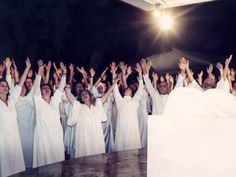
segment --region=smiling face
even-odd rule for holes
[[[0,95],[2,95],[6,96],[9,92],[9,87],[7,82],[3,80],[1,81],[0,82]]]

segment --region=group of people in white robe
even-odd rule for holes
[[[65,154],[73,158],[118,151],[143,148],[147,146],[147,120],[149,114],[158,115],[162,114],[170,93],[174,88],[185,87],[191,87],[202,91],[217,88],[236,96],[236,90],[235,73],[234,69],[229,69],[229,65],[232,58],[232,54],[225,62],[225,66],[219,63],[215,64],[219,72],[219,76],[218,83],[213,71],[212,63],[207,69],[207,75],[203,82],[203,70],[198,75],[198,79],[195,81],[193,72],[189,66],[189,61],[184,58],[180,58],[179,65],[180,71],[176,78],[169,74],[158,76],[155,70],[152,74],[152,82],[150,78],[151,62],[144,59],[137,63],[133,71],[131,66],[127,66],[124,62],[119,62],[118,66],[114,61],[102,73],[94,84],[95,69],[90,68],[88,73],[83,67],[75,67],[79,74],[80,72],[81,81],[76,81],[74,64],[70,64],[68,69],[61,61],[59,69],[56,64],[49,61],[46,65],[42,60],[38,60],[38,69],[34,80],[30,61],[27,57],[26,63],[26,67],[20,78],[16,64],[10,58],[6,58],[0,67],[0,177],[8,176],[23,171],[27,168],[37,167],[65,160]],[[131,79],[130,75],[137,76],[137,79]],[[111,82],[109,80],[108,69],[110,70]],[[54,72],[50,73],[53,65]],[[52,73],[53,78],[50,77]]]

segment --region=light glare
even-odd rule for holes
[[[165,30],[169,30],[172,29],[173,25],[173,20],[170,15],[162,15],[159,20],[160,25],[161,29]]]

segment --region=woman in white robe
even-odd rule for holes
[[[67,98],[72,105],[72,110],[71,110],[67,124],[70,126],[76,125],[75,142],[74,141],[75,153],[75,157],[81,157],[98,154],[105,153],[105,145],[103,131],[101,122],[107,121],[107,117],[104,111],[103,104],[106,100],[113,89],[115,84],[113,84],[102,98],[94,99],[90,91],[86,90],[82,90],[79,95],[79,101],[75,100],[70,91],[70,85],[66,86],[65,91]]]
[[[35,112],[33,98],[33,96],[34,86],[26,96],[26,88],[23,84],[20,96],[17,101],[16,105],[17,117],[19,132],[24,158],[25,163],[25,167],[30,168],[32,167],[33,163],[33,140],[34,134],[35,116]],[[12,80],[10,75],[7,75],[6,78],[7,82],[11,84],[8,85],[13,85]]]
[[[142,71],[140,65],[139,67],[135,69],[138,71],[139,75],[139,86],[137,92],[136,92],[133,97],[133,92],[131,88],[127,87],[124,92],[124,97],[121,96],[118,87],[116,83],[114,90],[114,95],[117,107],[118,114],[117,121],[116,131],[115,142],[115,147],[116,151],[128,150],[133,149],[137,149],[141,148],[141,142],[139,130],[138,116],[138,112],[139,102],[142,96],[143,92],[143,88]]]
[[[57,162],[65,160],[64,154],[63,131],[60,119],[59,105],[61,101],[62,92],[66,82],[66,69],[64,65],[60,63],[63,74],[61,79],[59,88],[53,93],[53,96],[51,96],[53,91],[50,86],[51,85],[46,84],[42,85],[41,89],[35,85],[35,89],[34,98],[36,113],[36,122],[34,136],[33,162],[33,167],[37,167]],[[44,69],[43,62],[39,63],[39,69],[37,77],[40,82]],[[36,82],[37,86],[40,84]]]
[[[16,110],[15,105],[20,95],[23,84],[26,78],[28,72],[31,66],[29,60],[26,60],[26,68],[20,80],[18,85],[11,89],[9,96],[9,87],[8,83],[4,80],[0,80],[0,139],[1,137],[0,144],[0,177],[8,176],[25,170],[24,160],[23,155],[18,128]],[[7,69],[7,75],[10,75],[10,70],[11,62],[8,57],[5,62]]]

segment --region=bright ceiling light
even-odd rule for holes
[[[153,16],[156,17],[160,17],[161,15],[161,11],[157,9],[153,11]]]
[[[169,15],[166,14],[162,15],[159,19],[159,24],[162,30],[171,30],[173,27],[174,23],[172,17]]]

